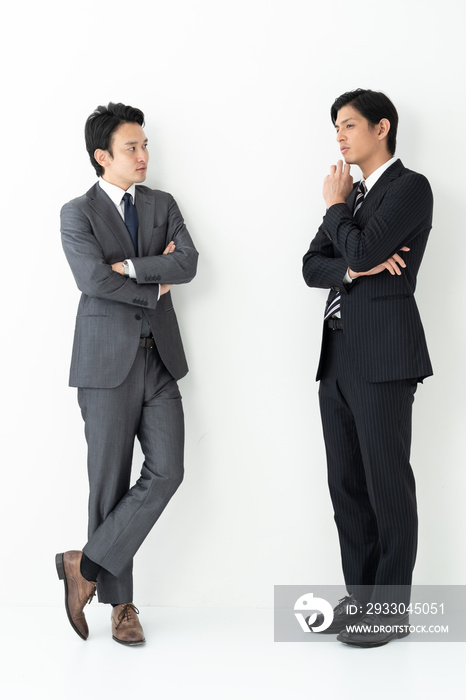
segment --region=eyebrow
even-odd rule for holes
[[[347,122],[355,119],[354,117],[350,117],[343,120],[342,120],[341,124],[347,123]],[[335,125],[336,129],[339,126],[336,122]]]
[[[137,145],[138,143],[138,141],[128,141],[130,142],[125,142],[124,146],[125,145]],[[148,138],[144,139],[143,143],[148,143]]]

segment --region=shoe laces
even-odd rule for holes
[[[127,603],[129,604],[125,604],[118,616],[118,621],[117,628],[125,621],[130,621],[133,617],[133,613],[139,614],[139,610],[131,603]]]
[[[93,582],[92,581],[93,585],[92,589],[90,592],[87,602],[87,604],[89,604],[93,601],[92,600],[96,594],[96,590],[97,584]]]
[[[354,601],[354,599],[351,595],[347,595],[340,599],[334,609],[334,612],[338,611],[339,609],[347,605],[349,601]]]

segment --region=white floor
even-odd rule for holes
[[[273,611],[266,609],[211,609],[145,608],[140,611],[147,641],[143,647],[128,648],[114,642],[111,638],[108,607],[94,604],[85,610],[91,634],[85,643],[72,630],[61,608],[26,608],[8,609],[2,612],[3,623],[0,684],[0,695],[3,700],[50,700],[146,698],[160,700],[200,699],[204,700],[257,699],[343,698],[347,700],[423,698],[463,698],[466,643],[422,643],[395,641],[384,647],[368,650],[350,648],[340,643],[273,643]]]

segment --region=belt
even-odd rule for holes
[[[343,328],[342,318],[332,317],[328,319],[327,320],[327,325],[330,329],[335,330],[342,330]]]
[[[139,341],[139,347],[148,348],[154,348],[156,347],[155,342],[153,337],[141,337]]]

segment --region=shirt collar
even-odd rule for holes
[[[120,207],[123,195],[125,194],[125,190],[104,180],[103,178],[100,178],[99,183],[100,187],[102,188],[112,201],[116,207]],[[135,184],[133,183],[126,191],[131,195],[134,203],[135,193]]]
[[[397,159],[397,157],[392,157],[382,165],[373,172],[365,181],[367,192],[374,186],[377,181],[381,176]]]

